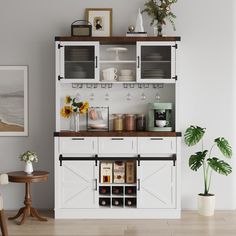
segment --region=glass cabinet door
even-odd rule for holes
[[[62,79],[73,80],[78,80],[75,82],[96,82],[98,79],[98,42],[77,42],[75,43],[65,43],[62,45],[60,53],[61,63],[60,62]]]
[[[142,83],[149,82],[174,82],[175,76],[175,43],[158,42],[138,42],[137,45],[137,76],[138,82],[144,82]]]

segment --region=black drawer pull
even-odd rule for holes
[[[160,141],[164,140],[162,139],[164,138],[150,138],[150,140],[156,141],[154,140]]]
[[[83,141],[85,139],[83,138],[72,138],[72,140],[76,140]]]
[[[111,140],[124,140],[124,138],[111,138]]]

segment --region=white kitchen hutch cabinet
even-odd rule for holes
[[[55,218],[114,219],[140,219],[179,218],[181,214],[180,196],[181,138],[178,123],[178,89],[179,83],[176,68],[176,54],[179,37],[87,37],[56,37],[56,132],[54,133],[55,151]],[[147,113],[148,103],[159,102],[171,102],[173,106],[173,132],[156,131],[113,131],[110,118],[110,131],[87,131],[85,125],[80,132],[69,131],[68,121],[63,120],[60,116],[60,110],[63,105],[63,101],[66,95],[80,96],[82,100],[89,100],[91,106],[109,106],[110,114],[117,113]],[[102,70],[111,67],[119,69],[132,69],[135,81],[103,81]],[[118,59],[114,59],[115,54],[111,54],[108,48],[125,47],[128,52],[120,54]],[[117,169],[121,165],[125,170],[122,181],[117,176]],[[133,99],[127,99],[125,94],[129,94]]]

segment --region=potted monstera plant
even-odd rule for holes
[[[191,126],[185,131],[184,137],[185,143],[189,146],[193,146],[197,144],[201,141],[201,149],[190,156],[189,161],[189,166],[193,171],[197,171],[201,168],[203,170],[204,192],[198,195],[198,210],[201,215],[208,216],[214,215],[215,203],[215,195],[210,192],[210,188],[212,179],[213,172],[223,175],[228,176],[232,171],[232,167],[225,161],[216,156],[213,152],[214,148],[218,148],[221,154],[226,158],[232,158],[232,150],[231,146],[227,140],[223,137],[219,137],[215,139],[210,149],[205,149],[203,141],[203,137],[205,133],[206,129],[198,126]]]

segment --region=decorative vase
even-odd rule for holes
[[[212,195],[203,195],[199,194],[198,197],[198,211],[200,215],[207,216],[212,216],[214,215],[215,205],[215,195],[211,194]]]
[[[80,120],[79,113],[72,113],[72,115],[70,121],[70,130],[73,131],[77,132],[80,131],[80,127],[79,129],[80,124]]]
[[[154,28],[154,36],[162,37],[163,35],[163,24],[159,22],[158,22]]]
[[[26,162],[25,168],[24,173],[25,171],[28,175],[32,174],[33,170],[33,166],[31,162]]]

